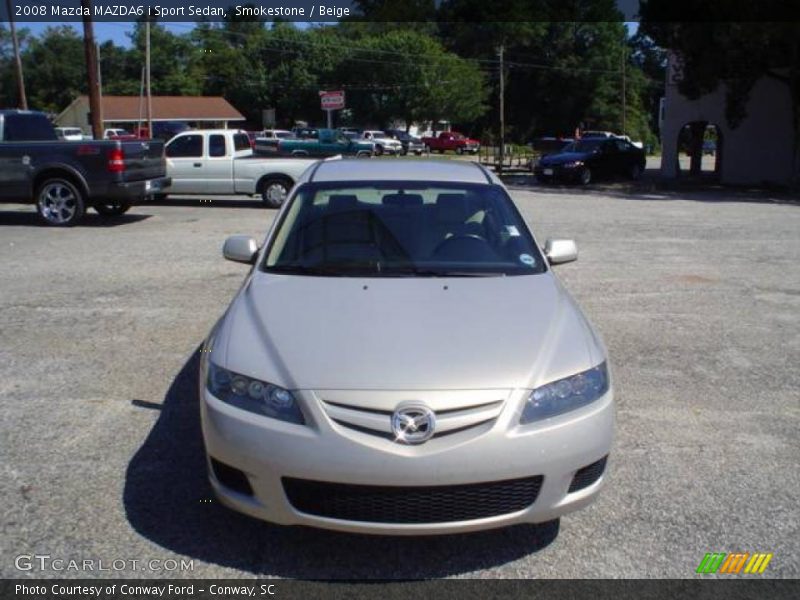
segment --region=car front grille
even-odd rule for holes
[[[293,507],[300,512],[321,517],[360,522],[407,524],[443,523],[474,520],[509,514],[525,509],[535,503],[543,481],[543,475],[519,479],[475,484],[418,487],[353,485],[288,478],[283,478],[284,491]]]
[[[324,410],[333,421],[342,426],[359,432],[377,436],[390,440],[395,440],[391,424],[392,411],[371,409],[358,406],[323,400],[321,404]],[[494,421],[502,411],[504,400],[501,398],[476,405],[459,407],[435,412],[436,420],[435,438],[471,429]]]

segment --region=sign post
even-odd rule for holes
[[[345,108],[345,93],[342,89],[337,91],[321,91],[319,92],[322,110],[326,111],[327,115],[327,127],[331,130],[333,121],[332,116],[332,111]]]

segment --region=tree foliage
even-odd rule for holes
[[[372,127],[448,120],[466,133],[476,135],[497,129],[499,68],[497,50],[501,44],[505,48],[506,118],[509,140],[528,141],[532,135],[570,134],[578,124],[615,130],[622,128],[622,61],[627,61],[627,133],[642,140],[650,135],[647,79],[611,0],[594,3],[557,3],[546,0],[510,1],[501,21],[495,6],[482,0],[417,0],[407,3],[365,0],[355,3],[363,14],[381,17],[370,22],[352,20],[300,29],[290,23],[237,19],[220,22],[204,22],[178,33],[153,22],[151,26],[152,93],[166,95],[223,95],[255,125],[260,122],[262,109],[275,108],[280,125],[290,126],[297,120],[324,123],[317,91],[324,89],[345,89],[351,122]],[[64,26],[51,28],[36,38],[22,31],[24,64],[30,107],[58,112],[86,88],[81,34]],[[135,23],[126,45],[105,41],[100,49],[104,93],[138,95],[144,58],[144,21]],[[13,68],[0,69],[0,104],[14,105]],[[7,32],[0,28],[0,66],[12,64]],[[560,20],[568,9],[580,19],[590,9],[607,21],[571,22]],[[485,13],[485,22],[463,22],[464,11]],[[542,22],[540,14],[553,14],[553,22]],[[420,21],[396,23],[414,16]]]

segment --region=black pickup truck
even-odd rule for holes
[[[13,203],[35,203],[40,216],[47,224],[59,226],[72,226],[80,220],[89,206],[104,216],[118,215],[127,211],[134,203],[158,192],[169,185],[162,141],[150,140],[59,141],[53,127],[44,113],[16,110],[0,110],[0,202]]]

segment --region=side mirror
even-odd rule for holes
[[[227,238],[223,247],[223,255],[225,259],[237,262],[252,264],[254,263],[258,252],[258,244],[253,238],[245,235],[235,235]]]
[[[577,246],[574,240],[566,239],[547,239],[544,248],[544,253],[551,265],[561,264],[577,260],[578,256]]]

